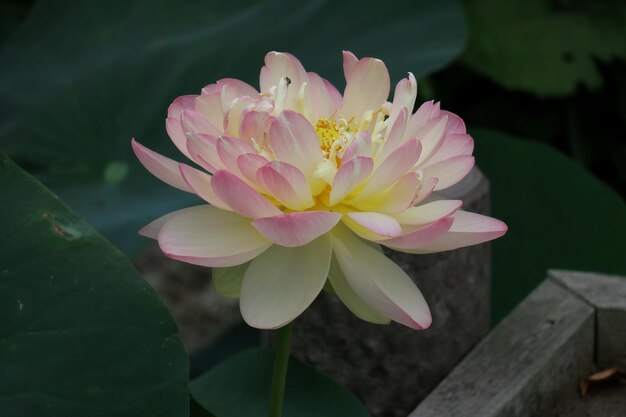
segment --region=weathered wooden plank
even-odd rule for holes
[[[614,366],[618,361],[626,359],[626,277],[613,276],[594,273],[556,270],[552,270],[548,272],[550,278],[586,301],[596,309],[596,338],[596,361],[599,368]]]
[[[509,417],[538,415],[553,407],[555,399],[562,390],[576,392],[579,377],[593,370],[594,328],[594,309],[576,296],[548,280],[542,284],[486,337],[417,408],[409,417],[437,417],[454,416]]]

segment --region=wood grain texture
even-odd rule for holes
[[[475,416],[488,417],[509,417],[539,415],[554,407],[554,402],[561,392],[576,393],[578,378],[593,369],[594,329],[594,309],[576,296],[547,279],[484,339],[410,416],[415,417]]]
[[[597,334],[596,355],[596,361],[599,369],[611,367],[621,360],[626,359],[626,277],[604,275],[595,273],[557,270],[551,270],[548,275],[552,280],[586,301],[596,309],[597,318],[596,329]]]

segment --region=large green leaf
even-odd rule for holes
[[[626,58],[626,3],[622,0],[515,0],[511,1],[491,0],[464,0],[470,33],[468,47],[463,59],[470,67],[492,78],[499,83],[510,88],[527,90],[542,96],[557,96],[573,93],[578,85],[584,84],[593,89],[601,85],[601,77],[597,61],[608,62],[617,57]]]
[[[191,383],[190,388],[194,399],[217,417],[265,417],[268,412],[268,404],[274,359],[274,350],[253,348],[236,354],[218,365],[206,374]],[[368,417],[368,412],[350,392],[309,366],[290,357],[283,413],[284,417]]]
[[[497,321],[507,313],[544,279],[548,268],[576,269],[626,275],[626,262],[624,240],[626,233],[626,205],[623,199],[605,184],[595,178],[576,162],[547,146],[533,141],[518,139],[505,134],[487,130],[469,129],[476,141],[476,157],[479,165],[491,182],[492,210],[494,216],[506,222],[509,226],[508,234],[493,243],[494,268],[493,273],[493,314]]]
[[[188,417],[188,398],[187,381],[188,361],[175,325],[163,303],[120,252],[77,216],[36,180],[0,153],[0,192],[2,196],[0,234],[1,245],[0,258],[0,415],[7,417],[45,416],[134,417]]]
[[[170,190],[141,169],[132,154],[129,143],[131,137],[171,155],[176,155],[165,133],[164,122],[167,106],[177,96],[199,92],[204,85],[223,77],[241,78],[256,85],[264,54],[271,50],[287,50],[300,57],[306,67],[342,85],[341,49],[349,49],[361,56],[378,56],[386,61],[396,81],[412,70],[418,78],[440,68],[454,58],[463,49],[465,32],[463,15],[458,0],[410,0],[385,4],[372,0],[294,2],[289,0],[173,1],[169,0],[139,1],[104,0],[84,2],[57,0],[37,3],[26,21],[0,51],[0,142],[16,160],[33,172],[82,215],[127,252],[137,248],[136,230],[157,216],[178,207],[193,204],[193,197]]]

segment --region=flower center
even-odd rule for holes
[[[329,119],[322,118],[317,121],[314,127],[316,133],[318,137],[321,149],[325,158],[330,159],[334,157],[340,157],[337,153],[345,149],[352,140],[357,131],[355,127],[351,125],[350,121],[343,118],[336,119],[334,115]]]

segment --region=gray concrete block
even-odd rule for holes
[[[614,366],[618,361],[626,359],[626,277],[612,276],[586,272],[551,270],[548,275],[552,280],[583,299],[596,309],[596,338],[596,362],[600,369]]]
[[[542,284],[486,337],[409,416],[414,417],[476,416],[487,417],[505,417],[547,415],[548,410],[553,410],[560,397],[576,395],[579,378],[593,371],[594,329],[594,308],[570,292],[548,280]]]
[[[293,352],[295,356],[312,364],[344,385],[361,398],[374,416],[405,417],[490,330],[490,246],[485,244],[450,252],[427,255],[412,255],[390,251],[385,253],[402,267],[416,283],[429,303],[433,317],[433,325],[427,331],[416,331],[394,324],[387,326],[373,325],[359,320],[333,295],[325,293],[295,322],[293,338]],[[447,198],[462,199],[466,210],[487,214],[489,209],[489,184],[477,168],[461,183],[446,192]]]

